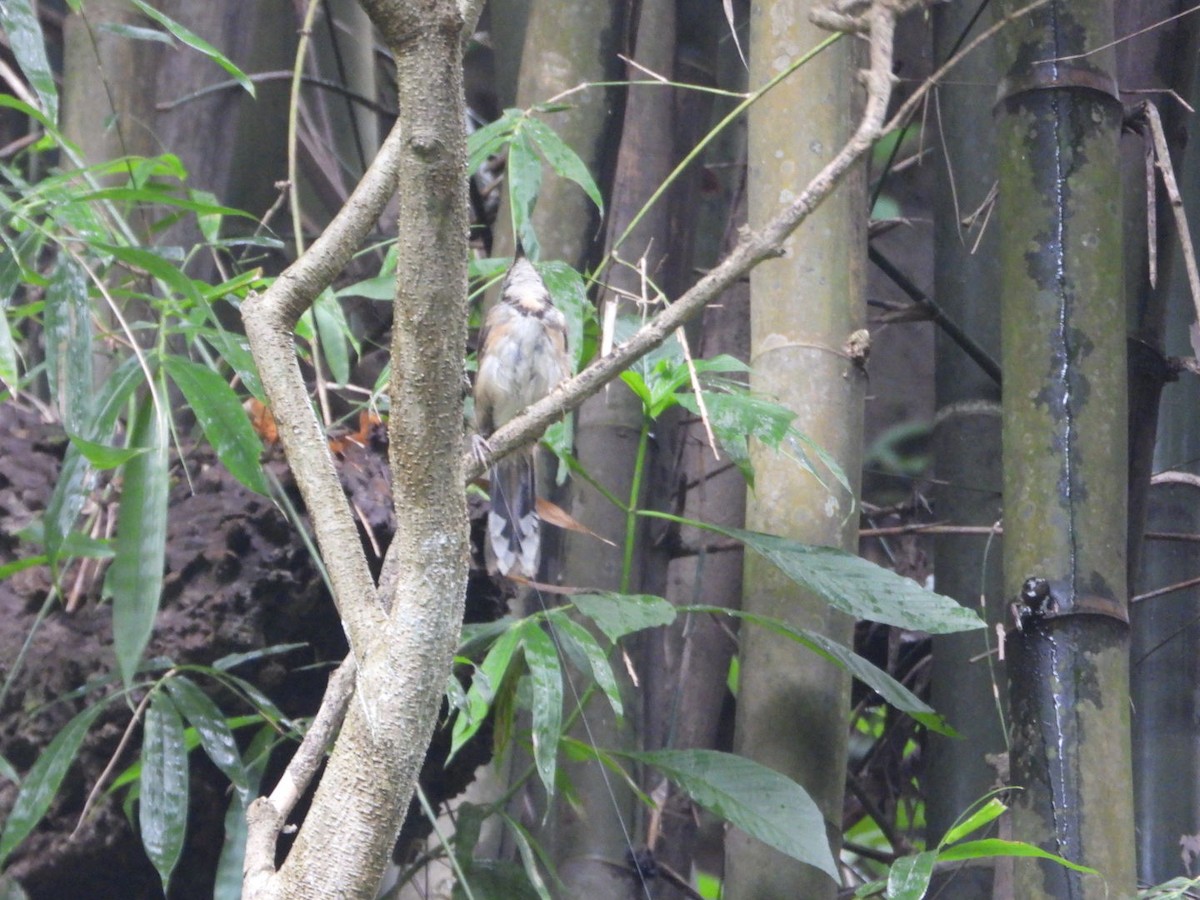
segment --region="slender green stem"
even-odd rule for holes
[[[641,489],[652,422],[649,418],[644,418],[635,459],[635,464],[629,502],[626,511],[625,541],[620,590],[623,594],[629,592],[632,575],[633,557],[638,523],[637,518],[641,495]]]

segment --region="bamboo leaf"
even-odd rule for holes
[[[162,361],[168,374],[184,395],[207,439],[228,471],[249,489],[265,496],[270,492],[260,461],[263,446],[237,396],[221,376],[211,369],[180,356],[168,355]]]
[[[556,132],[540,120],[529,118],[525,121],[524,126],[546,160],[558,175],[579,185],[593,202],[602,216],[604,212],[603,200],[599,189],[585,163],[559,136]]]
[[[338,383],[345,384],[350,381],[350,360],[348,350],[348,340],[352,333],[342,308],[332,291],[324,290],[318,297],[313,306],[315,324],[320,338],[321,348],[332,375]]]
[[[540,246],[532,222],[532,216],[540,191],[542,176],[542,162],[534,150],[528,137],[523,131],[517,131],[510,146],[507,171],[513,231],[531,260],[537,260],[540,254]]]
[[[606,637],[615,642],[625,635],[644,629],[670,624],[676,616],[675,607],[663,598],[651,595],[621,594],[607,592],[603,593],[577,595],[571,598],[573,605],[584,615],[591,619]]]
[[[143,847],[162,880],[164,895],[168,892],[170,877],[181,856],[185,837],[188,805],[188,763],[182,719],[170,697],[162,691],[156,691],[152,698],[146,714],[142,751],[138,817]]]
[[[196,731],[206,755],[248,801],[249,778],[231,729],[220,709],[195,683],[185,677],[180,676],[166,680],[166,687],[179,711]]]
[[[940,847],[953,844],[990,823],[1007,811],[1008,807],[998,797],[992,797],[965,819],[955,824],[943,837],[940,842]]]
[[[1082,874],[1097,874],[1096,869],[1076,863],[1027,843],[994,838],[965,842],[938,851],[938,859],[942,862],[960,861],[993,857],[1015,857],[1048,859]]]
[[[0,866],[41,820],[48,810],[88,730],[104,707],[98,705],[86,709],[74,717],[55,737],[40,755],[24,779],[0,835]]]
[[[58,121],[58,98],[53,71],[46,52],[44,38],[36,12],[30,0],[6,0],[0,7],[0,26],[8,38],[7,42],[22,71],[39,97],[44,112],[51,121]]]
[[[218,64],[253,97],[256,96],[254,84],[242,70],[210,44],[174,20],[142,0],[130,0],[130,2],[150,18],[163,26],[182,43],[196,50]]]
[[[165,552],[168,482],[168,448],[165,412],[156,407],[148,394],[139,405],[131,433],[130,446],[148,449],[124,466],[114,559],[105,579],[105,595],[113,599],[113,636],[118,666],[126,685],[130,683],[151,634],[160,599]]]
[[[72,433],[68,429],[67,436],[71,443],[92,467],[101,470],[117,468],[141,453],[147,452],[146,448],[128,447],[116,447],[96,441],[92,441]]]
[[[948,725],[942,717],[894,678],[856,653],[818,632],[795,628],[778,619],[721,607],[696,605],[680,607],[680,611],[734,616],[802,644],[828,660],[836,663],[880,695],[887,703],[917,720],[933,731],[949,736],[957,736],[955,730]]]
[[[809,864],[837,879],[838,870],[828,843],[824,819],[818,807],[800,785],[775,771],[744,757],[710,750],[663,750],[648,752],[631,752],[619,754],[657,768],[689,794],[695,802],[761,841],[796,859]]]
[[[488,710],[512,662],[516,650],[520,644],[521,632],[520,627],[513,627],[504,632],[492,645],[479,667],[467,693],[466,714],[460,713],[455,717],[451,747],[447,760],[451,760],[465,742],[477,732],[485,720]]]
[[[82,432],[90,416],[91,399],[95,390],[92,378],[92,344],[91,311],[87,277],[82,267],[70,256],[61,254],[55,267],[46,293],[45,324],[45,346],[51,392],[56,401],[65,427],[77,433]]]
[[[961,606],[953,599],[923,588],[915,582],[850,553],[836,548],[804,544],[778,536],[725,527],[650,511],[641,514],[694,526],[737,540],[776,566],[795,583],[819,595],[833,606],[859,618],[935,634],[959,632],[987,627],[985,622],[973,611]]]
[[[552,614],[551,624],[556,631],[565,651],[589,670],[595,682],[604,692],[617,718],[623,718],[623,707],[619,687],[606,653],[589,631],[578,623],[556,610]]]
[[[559,660],[554,643],[536,621],[527,619],[522,630],[522,644],[532,686],[532,740],[536,767],[548,795],[553,796],[555,789],[556,759],[562,728],[563,683]]]
[[[917,854],[901,857],[892,864],[888,876],[885,896],[891,900],[921,900],[928,889],[937,855],[932,850]]]
[[[68,447],[56,484],[44,516],[44,540],[49,561],[53,564],[61,553],[64,542],[72,531],[90,488],[90,477],[93,471],[79,447],[73,444]],[[105,439],[111,434],[120,410],[124,407],[130,393],[142,379],[143,373],[135,357],[130,356],[109,376],[98,397],[98,405],[86,434],[89,439]]]

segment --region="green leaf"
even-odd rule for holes
[[[165,411],[156,407],[148,393],[139,405],[130,437],[131,446],[148,449],[124,466],[117,526],[116,555],[106,575],[104,593],[113,600],[113,636],[118,666],[126,685],[130,684],[151,634],[160,599],[164,568],[168,489],[168,449]]]
[[[94,468],[104,470],[116,468],[124,464],[139,454],[146,452],[146,448],[128,447],[115,447],[96,441],[90,441],[68,430],[67,434],[71,443]]]
[[[641,630],[669,624],[674,621],[676,614],[675,607],[663,598],[651,595],[639,595],[605,592],[601,593],[575,595],[571,599],[573,605],[584,615],[593,621],[599,630],[614,642],[626,635]]]
[[[0,866],[4,863],[12,852],[31,832],[46,814],[88,730],[104,707],[98,705],[87,709],[76,715],[55,737],[39,756],[24,779],[0,835]]]
[[[16,770],[8,760],[2,755],[0,755],[0,777],[8,780],[19,787],[21,782],[19,775]]]
[[[243,796],[248,804],[249,778],[231,729],[217,705],[193,682],[185,677],[179,676],[166,680],[166,686],[177,708],[199,735],[200,743],[209,758]]]
[[[623,717],[623,707],[619,687],[606,653],[589,631],[559,610],[553,610],[550,615],[551,625],[555,630],[566,654],[576,661],[587,667],[596,683],[604,692],[618,720]]]
[[[542,164],[525,133],[520,131],[515,134],[510,147],[507,170],[513,231],[531,260],[537,260],[540,254],[540,246],[532,224],[532,216],[540,191],[542,175]]]
[[[348,351],[348,340],[352,334],[341,305],[331,291],[325,289],[318,297],[313,306],[315,323],[320,339],[321,348],[332,375],[338,383],[347,384],[350,380],[350,363]]]
[[[552,896],[546,885],[538,868],[532,841],[527,831],[516,821],[510,817],[501,813],[504,821],[508,826],[518,849],[526,875],[530,883],[536,891],[540,900],[552,900]],[[565,887],[555,878],[558,887],[565,893]]]
[[[91,466],[75,444],[68,447],[56,484],[45,513],[44,540],[49,560],[53,565],[60,554],[64,540],[72,531],[90,488]],[[104,439],[111,434],[118,416],[133,389],[139,384],[144,374],[135,357],[129,356],[107,379],[98,396],[98,406],[85,434],[90,439]]]
[[[36,12],[29,0],[6,0],[0,7],[0,26],[7,36],[7,43],[22,71],[39,97],[44,112],[50,120],[57,121],[58,111],[58,98],[53,71],[46,52],[44,38]]]
[[[79,263],[65,253],[60,255],[45,295],[45,347],[51,393],[56,400],[65,428],[80,433],[89,419],[91,402],[95,389],[92,378],[92,340],[91,313],[87,275]]]
[[[492,155],[498,153],[509,140],[514,129],[519,121],[524,118],[524,111],[517,109],[506,109],[500,118],[468,135],[467,142],[468,159],[467,172],[473,173]]]
[[[292,643],[275,645],[250,651],[227,655],[218,659],[212,663],[212,669],[220,671],[227,671],[246,662],[255,661],[277,655],[281,655],[308,646],[308,643]]]
[[[922,900],[929,886],[936,857],[934,852],[928,851],[912,855],[901,857],[895,860],[890,869],[887,880],[886,897],[890,900]]]
[[[604,212],[603,200],[599,189],[587,167],[579,156],[569,146],[565,144],[556,132],[540,120],[529,118],[524,121],[524,126],[546,160],[558,175],[574,182],[580,186],[596,206],[602,216]]]
[[[265,496],[270,492],[260,461],[263,446],[236,394],[219,374],[206,367],[180,356],[168,355],[162,361],[168,374],[184,395],[207,439],[228,471],[249,489]]]
[[[721,526],[645,510],[641,514],[695,526],[739,541],[775,566],[798,585],[819,595],[833,606],[855,617],[934,634],[951,633],[987,627],[986,623],[973,611],[961,606],[953,599],[925,589],[913,581],[840,549],[809,545],[777,536]]]
[[[191,279],[174,264],[158,253],[138,247],[100,243],[94,243],[95,249],[108,253],[135,270],[142,270],[159,280],[182,296],[199,305],[203,303],[201,291],[202,284]]]
[[[142,751],[138,817],[143,847],[162,880],[164,894],[168,892],[170,877],[182,853],[186,830],[188,803],[188,764],[183,723],[178,711],[168,695],[161,691],[155,691],[146,714]]]
[[[982,828],[1007,811],[1008,806],[996,797],[992,797],[985,802],[967,818],[957,822],[943,837],[938,846],[943,847],[958,842],[968,835]]]
[[[455,882],[451,895],[452,900],[519,900],[540,900],[539,895],[531,885],[523,868],[515,863],[503,860],[472,860],[463,865],[463,873],[469,888],[469,893],[459,881]]]
[[[161,43],[174,47],[174,39],[166,32],[157,29],[117,22],[101,22],[97,29],[130,39]]]
[[[734,616],[802,644],[828,660],[836,663],[876,692],[888,703],[897,709],[908,714],[931,730],[949,736],[957,736],[955,730],[947,725],[944,718],[887,673],[852,651],[818,632],[796,628],[778,619],[721,607],[696,605],[679,607],[679,611]]]
[[[532,740],[536,767],[548,795],[554,795],[557,751],[562,729],[562,712],[563,692],[562,675],[555,645],[536,620],[527,619],[522,628],[522,644],[532,686]]]
[[[1098,874],[1097,870],[1071,861],[1027,843],[993,838],[961,843],[938,851],[938,858],[940,862],[960,861],[996,857],[1015,857],[1048,859],[1082,874]]]
[[[515,626],[506,631],[494,642],[477,671],[467,694],[466,714],[460,713],[455,717],[451,748],[446,761],[451,760],[465,742],[477,732],[485,720],[490,705],[508,671],[521,638],[521,627]]]
[[[777,772],[745,757],[709,750],[663,750],[620,754],[657,768],[688,793],[696,803],[779,851],[819,869],[837,881],[839,874],[826,835],[824,818],[813,800],[798,784]]]
[[[162,25],[184,44],[198,51],[219,65],[253,97],[256,95],[254,85],[244,72],[214,47],[177,22],[151,6],[143,0],[130,0],[130,2],[150,18]]]
[[[16,344],[14,340],[8,314],[7,299],[9,295],[3,293],[0,297],[0,382],[10,393],[15,391],[20,379],[20,372]]]
[[[246,798],[238,791],[231,792],[229,805],[226,812],[224,824],[224,841],[217,868],[212,900],[241,900],[243,885],[243,864],[248,826],[246,818],[246,808],[249,797],[257,795],[263,774],[270,757],[270,751],[276,740],[275,730],[268,725],[264,725],[251,741],[246,753],[249,788]]]
[[[551,294],[555,304],[566,316],[568,329],[568,352],[572,360],[572,371],[578,371],[582,361],[585,328],[588,322],[595,319],[595,307],[587,298],[585,283],[581,275],[567,263],[559,261],[550,261],[545,263],[539,263],[536,267]]]

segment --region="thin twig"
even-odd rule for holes
[[[70,836],[72,840],[77,836],[82,827],[89,812],[115,768],[120,758],[128,744],[154,693],[153,689],[148,691],[134,711],[133,715],[106,766],[97,779],[88,795],[76,825]],[[164,680],[174,674],[173,669],[164,676]]]

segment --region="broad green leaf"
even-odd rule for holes
[[[798,585],[819,595],[833,606],[859,618],[934,634],[951,633],[987,627],[978,615],[950,598],[925,589],[913,581],[840,549],[806,544],[773,535],[726,527],[646,510],[642,514],[698,527],[739,541],[775,566]]]
[[[20,379],[20,373],[17,350],[13,337],[6,306],[0,301],[0,382],[10,393],[15,391]]]
[[[992,797],[965,819],[955,824],[941,839],[939,846],[943,847],[953,844],[990,823],[1007,811],[1008,807],[997,797]]]
[[[5,862],[13,850],[31,833],[47,812],[88,730],[104,707],[97,705],[80,712],[63,728],[40,754],[23,781],[0,835],[0,867]]]
[[[139,454],[146,452],[146,448],[128,447],[116,447],[97,441],[92,441],[72,433],[68,430],[67,435],[71,443],[95,469],[104,470],[116,468],[124,464]]]
[[[508,141],[514,128],[524,116],[524,111],[517,109],[507,109],[497,120],[472,132],[467,139],[468,162],[467,171],[473,173],[492,155],[499,152]]]
[[[517,626],[506,631],[495,641],[480,665],[468,691],[466,715],[461,712],[455,717],[451,748],[446,761],[451,760],[465,742],[475,734],[484,722],[490,705],[507,673],[521,638],[521,628]]]
[[[46,292],[45,323],[45,347],[51,393],[57,403],[63,423],[69,431],[82,432],[90,416],[91,399],[95,389],[92,379],[92,341],[91,312],[87,275],[79,263],[65,253],[59,257]]]
[[[889,704],[912,717],[934,731],[949,736],[957,736],[953,728],[949,727],[941,716],[890,675],[849,649],[818,632],[795,628],[778,619],[721,607],[696,605],[679,607],[679,611],[734,616],[802,644],[828,660],[836,663],[876,692]]]
[[[248,214],[234,208],[209,203],[189,197],[181,196],[173,191],[178,189],[170,185],[153,184],[141,188],[121,187],[105,188],[76,195],[72,200],[83,203],[112,200],[147,205],[164,205],[205,215],[249,216]]]
[[[567,263],[558,260],[537,264],[537,269],[551,294],[555,304],[566,316],[568,328],[568,352],[572,360],[572,371],[579,371],[584,349],[584,334],[587,321],[595,319],[595,307],[587,298],[585,283],[581,275]]]
[[[582,666],[587,667],[596,683],[604,692],[618,719],[623,718],[623,707],[619,687],[606,653],[588,630],[557,609],[551,613],[549,621],[554,628],[565,653]]]
[[[229,780],[248,802],[249,779],[232,732],[225,717],[215,703],[193,681],[181,676],[167,679],[166,686],[178,710],[196,731],[206,755]]]
[[[221,66],[240,85],[254,98],[255,88],[253,83],[244,72],[210,44],[177,22],[151,6],[143,0],[130,0],[130,2],[150,18],[163,26],[181,42],[201,53]]]
[[[166,32],[157,29],[117,22],[103,22],[98,25],[98,30],[105,31],[129,39],[161,43],[174,47],[174,39]]]
[[[160,600],[164,566],[168,489],[168,444],[165,410],[157,409],[148,393],[139,405],[130,437],[131,446],[148,449],[124,466],[117,525],[116,555],[106,575],[104,593],[113,600],[113,635],[118,667],[126,684],[131,682],[152,631]]]
[[[557,751],[562,729],[563,683],[559,660],[554,643],[536,620],[528,619],[522,627],[522,642],[526,663],[529,669],[532,688],[532,740],[536,767],[548,795],[554,795]]]
[[[276,742],[275,730],[268,725],[262,727],[252,740],[245,755],[249,788],[245,797],[238,791],[231,792],[229,805],[226,812],[224,824],[224,841],[217,867],[213,895],[213,900],[238,900],[242,897],[243,875],[243,865],[247,833],[246,806],[249,798],[258,794],[261,780],[270,756],[270,750]]]
[[[60,546],[61,552],[71,557],[80,557],[98,559],[108,559],[114,555],[111,541],[103,538],[93,538],[77,531],[73,531],[64,536]],[[43,523],[35,520],[17,533],[20,538],[35,544],[45,545]]]
[[[552,896],[545,883],[537,864],[533,844],[527,831],[517,822],[510,817],[502,814],[503,820],[508,826],[519,851],[526,876],[541,900],[551,900]],[[564,887],[559,883],[560,890],[566,891]]]
[[[321,344],[321,349],[333,377],[340,385],[350,382],[350,362],[348,350],[348,340],[352,334],[341,306],[332,292],[325,289],[318,297],[313,306],[314,317]]]
[[[571,599],[572,604],[584,615],[593,621],[602,633],[614,642],[626,635],[641,630],[669,624],[674,621],[676,614],[675,607],[663,598],[651,595],[605,593],[575,595]]]
[[[709,750],[662,750],[619,754],[655,767],[687,792],[696,803],[777,850],[819,869],[837,881],[839,875],[826,835],[824,818],[813,800],[798,784],[777,772],[745,757]]]
[[[593,202],[603,217],[604,211],[603,200],[599,189],[591,174],[582,160],[569,146],[565,144],[555,131],[538,119],[529,118],[524,121],[524,126],[546,160],[557,174],[578,184]]]
[[[162,880],[164,895],[168,892],[170,877],[181,856],[186,832],[188,804],[188,763],[182,719],[170,697],[162,691],[155,691],[146,713],[142,751],[138,817],[143,847]]]
[[[255,398],[266,404],[266,396],[259,377],[256,364],[250,351],[248,343],[245,337],[217,328],[201,330],[200,334],[217,352],[221,357],[237,374],[242,383]]]
[[[78,447],[73,444],[68,447],[56,484],[45,513],[44,540],[49,560],[53,565],[60,554],[67,535],[71,534],[90,488],[89,481],[93,471]],[[103,440],[111,435],[117,418],[132,391],[141,381],[144,375],[135,357],[130,356],[108,377],[97,399],[98,404],[89,427],[84,435],[90,439]]]
[[[540,254],[540,246],[532,224],[532,216],[540,191],[542,175],[542,163],[524,132],[517,132],[510,146],[507,171],[513,232],[522,245],[529,258],[536,261]]]
[[[396,293],[396,277],[394,273],[387,273],[363,280],[342,288],[336,292],[336,296],[353,296],[368,299],[392,302]]]
[[[110,254],[135,270],[143,270],[175,291],[198,305],[202,303],[201,284],[191,279],[176,265],[159,253],[138,247],[111,244],[95,243],[95,249]]]
[[[993,838],[960,843],[943,849],[938,852],[938,862],[950,862],[995,857],[1016,857],[1048,859],[1082,874],[1098,874],[1095,869],[1076,863],[1027,843]]]
[[[290,643],[271,646],[250,651],[228,655],[220,658],[212,663],[212,668],[221,671],[227,671],[246,662],[255,661],[272,656],[284,654],[293,650],[308,647],[307,643]]]
[[[163,358],[163,365],[172,380],[182,392],[209,442],[230,473],[248,488],[265,496],[270,492],[260,461],[263,446],[237,396],[221,376],[207,367],[180,356],[168,355]]]
[[[36,12],[30,0],[6,0],[0,7],[0,26],[6,34],[8,45],[22,71],[37,94],[46,115],[53,121],[57,121],[58,111],[58,98],[53,71],[46,52],[44,38]]]
[[[456,880],[451,893],[452,900],[540,900],[539,895],[531,885],[522,866],[505,860],[471,860],[461,868],[470,892],[464,888],[462,883]]]
[[[888,875],[886,891],[886,897],[890,900],[922,900],[929,886],[936,858],[936,853],[929,851],[898,858],[892,865]]]
[[[0,777],[8,780],[19,787],[21,782],[19,775],[16,770],[8,760],[2,755],[0,755]]]

